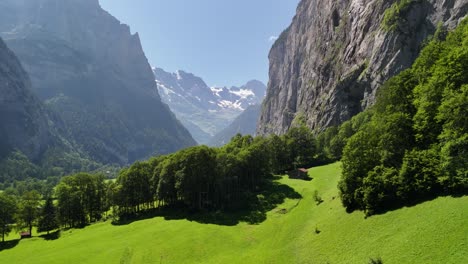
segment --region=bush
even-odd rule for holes
[[[394,31],[398,29],[404,22],[404,17],[411,6],[411,4],[418,0],[400,0],[392,5],[392,6],[385,11],[384,18],[382,22],[382,28],[387,31]]]
[[[366,215],[371,215],[379,212],[380,208],[385,208],[392,207],[399,199],[397,198],[398,180],[398,170],[392,168],[388,168],[381,166],[376,166],[373,170],[369,172],[367,176],[363,181],[363,185],[361,189],[363,199],[362,203],[366,212]]]
[[[399,192],[399,196],[407,200],[417,198],[428,197],[440,191],[440,187],[438,179],[438,176],[441,175],[440,170],[440,163],[438,155],[435,150],[414,150],[407,153],[404,158],[402,167],[399,176],[400,185]]]
[[[383,262],[381,258],[379,257],[377,258],[370,258],[369,263],[370,264],[383,264]]]
[[[321,204],[323,201],[323,200],[320,195],[319,196],[318,190],[315,190],[313,194],[313,198],[317,205]]]

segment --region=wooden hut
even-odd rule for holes
[[[299,179],[306,180],[310,179],[308,175],[308,170],[304,168],[300,168],[293,170],[288,173],[289,177],[289,178],[294,179]]]
[[[27,231],[23,232],[20,232],[20,235],[21,239],[27,238],[31,238],[31,233]]]

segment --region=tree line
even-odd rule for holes
[[[283,173],[296,167],[309,166],[313,164],[316,157],[316,140],[311,131],[303,125],[292,128],[287,134],[280,136],[273,135],[267,138],[237,135],[226,145],[220,148],[212,148],[205,146],[198,146],[189,148],[170,155],[156,157],[144,162],[137,162],[128,168],[122,170],[112,187],[113,191],[112,199],[115,211],[121,215],[133,214],[160,206],[171,206],[180,205],[191,210],[234,210],[247,207],[249,199],[262,189],[265,182],[271,180],[271,174]]]
[[[0,193],[0,225],[3,237],[15,228],[19,230],[33,230],[33,226],[37,226],[39,232],[49,232],[60,227],[69,228],[84,226],[90,223],[98,221],[108,216],[128,218],[158,207],[172,207],[176,206],[188,211],[228,211],[248,208],[250,203],[269,181],[273,180],[272,174],[283,174],[287,171],[299,167],[308,167],[316,163],[319,157],[316,139],[311,131],[303,125],[298,125],[282,136],[273,135],[268,138],[236,135],[226,146],[219,148],[212,148],[205,146],[198,146],[185,149],[169,155],[154,157],[146,161],[137,162],[120,171],[115,181],[108,180],[101,174],[80,173],[64,177],[51,189],[50,183],[42,185],[34,181],[15,184],[20,190],[11,187]]]

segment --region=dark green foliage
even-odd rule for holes
[[[304,125],[300,125],[291,128],[286,134],[281,136],[273,135],[268,138],[268,145],[270,156],[273,172],[282,174],[289,170],[304,167],[309,167],[315,164],[320,157],[316,139],[311,130]],[[322,138],[321,143],[326,144]],[[321,145],[320,147],[326,147]]]
[[[369,260],[369,264],[383,264],[382,258],[378,257],[379,258],[372,258]]]
[[[405,154],[400,171],[399,179],[400,187],[400,196],[402,199],[409,200],[415,199],[419,197],[426,197],[432,194],[440,192],[440,185],[438,179],[441,175],[440,168],[440,159],[436,150],[431,149],[429,150],[413,150]]]
[[[388,80],[378,92],[378,99],[374,108],[376,112],[382,114],[389,113],[393,113],[397,112],[406,113],[413,116],[416,110],[413,104],[413,97],[414,99],[413,90],[417,83],[417,79],[412,70],[406,70],[401,72],[398,76]]]
[[[393,207],[397,201],[397,186],[399,186],[398,171],[393,168],[389,168],[382,166],[377,166],[367,174],[367,177],[363,180],[362,185],[358,190],[361,194],[363,206],[365,206],[366,214],[369,215],[380,212],[381,208],[386,208]]]
[[[18,151],[10,153],[7,157],[0,161],[0,182],[11,182],[15,180],[24,180],[31,177],[41,179],[39,178],[43,178],[43,173],[40,168],[32,163],[25,155]]]
[[[137,162],[130,167],[131,168],[123,169],[120,173],[116,183],[120,186],[117,194],[116,205],[120,206],[120,208],[128,212],[129,211],[135,212],[140,211],[142,205],[147,208],[151,208],[154,201],[153,193],[151,189],[152,186],[151,181],[153,174],[153,169],[149,163],[145,162]]]
[[[113,202],[114,210],[124,217],[131,215],[140,215],[156,206],[181,206],[192,211],[237,210],[267,208],[266,204],[276,204],[276,200],[267,202],[267,195],[263,195],[266,189],[272,186],[272,179],[271,174],[275,172],[283,173],[295,166],[307,166],[313,162],[316,155],[316,141],[310,130],[302,126],[293,129],[284,136],[273,136],[266,138],[237,135],[226,145],[221,148],[210,148],[206,146],[199,146],[185,149],[170,155],[153,158],[146,162],[138,162],[126,169],[122,170],[116,183],[110,189],[110,196]],[[274,196],[268,195],[269,200]]]
[[[314,161],[314,157],[316,153],[316,143],[315,138],[311,130],[304,125],[299,126],[290,128],[288,132],[284,135],[286,146],[285,150],[288,155],[288,164],[293,164],[294,168],[306,167],[310,167]]]
[[[39,218],[38,225],[38,232],[47,232],[48,235],[50,231],[57,229],[58,228],[59,228],[55,206],[54,206],[52,197],[48,197],[46,200],[45,204],[42,209],[42,211]]]
[[[2,238],[2,242],[4,242],[5,238],[5,237],[11,230],[11,226],[14,222],[14,216],[16,212],[17,208],[16,200],[11,196],[7,195],[3,193],[0,193],[0,227]]]
[[[111,165],[104,167],[100,164],[92,161],[87,157],[73,151],[65,151],[64,149],[51,147],[43,153],[41,160],[37,161],[32,161],[20,151],[14,151],[4,158],[0,160],[0,182],[9,185],[14,184],[19,181],[25,181],[29,182],[33,181],[42,180],[49,176],[60,177],[72,173],[76,173],[82,171],[93,171],[110,170],[116,167]]]
[[[16,196],[21,196],[28,192],[34,191],[38,192],[41,196],[49,196],[53,193],[53,188],[57,185],[59,181],[59,177],[47,177],[47,179],[43,180],[31,178],[27,178],[26,180],[22,181],[14,181],[11,183],[7,183],[1,184],[4,186],[0,190],[4,190]]]
[[[321,204],[323,201],[323,200],[320,195],[319,196],[318,190],[315,190],[313,194],[313,198],[317,205]]]
[[[140,217],[158,207],[172,208],[176,207],[185,208],[189,212],[199,211],[240,213],[238,218],[248,222],[257,223],[264,220],[266,212],[286,199],[296,197],[297,193],[293,192],[274,181],[273,172],[283,173],[287,170],[301,166],[310,166],[318,156],[315,138],[310,130],[303,125],[292,129],[286,135],[267,138],[237,135],[223,148],[210,148],[206,146],[191,147],[166,156],[159,156],[143,162],[137,162],[127,168],[121,170],[116,182],[104,183],[104,175],[83,173],[63,177],[55,188],[54,193],[57,200],[57,208],[55,209],[51,198],[47,199],[41,215],[38,211],[39,199],[23,199],[21,205],[22,222],[31,229],[39,218],[39,231],[50,231],[57,228],[56,218],[61,226],[70,227],[80,227],[100,219],[111,207],[114,214],[121,221],[133,217]],[[58,178],[52,177],[45,180],[28,180],[15,183],[4,192],[27,197],[32,193],[39,195],[39,190],[44,197],[50,197],[53,184],[57,183]]]
[[[353,136],[347,140],[343,153],[343,175],[339,185],[343,203],[348,210],[360,209],[372,214],[387,210],[396,206],[434,197],[443,194],[466,194],[468,190],[468,45],[468,21],[464,20],[454,32],[448,34],[446,40],[441,40],[441,34],[431,40],[423,50],[411,69],[404,71],[387,82],[381,89],[375,106],[368,112],[371,118],[364,121]],[[349,124],[344,123],[340,130],[348,129]]]
[[[216,171],[216,151],[205,146],[201,146],[188,149],[179,153],[180,170],[176,174],[176,179],[175,184],[178,191],[178,195],[186,205],[192,208],[202,209],[204,207],[214,202]]]
[[[421,0],[400,0],[396,2],[393,5],[385,11],[384,18],[382,22],[382,27],[387,31],[393,31],[397,30],[403,25],[404,25],[406,18],[406,14],[409,10],[410,9],[413,2],[417,2]]]
[[[39,214],[39,207],[41,198],[39,193],[35,191],[31,191],[26,193],[22,195],[19,203],[18,218],[18,223],[20,228],[28,228],[29,233],[32,235],[32,229],[37,223],[38,218]]]
[[[343,174],[338,186],[341,193],[342,202],[344,206],[351,210],[358,208],[361,208],[362,194],[359,189],[364,179],[369,171],[379,164],[380,159],[378,150],[374,147],[378,145],[378,133],[370,125],[367,128],[360,131],[350,138],[345,148],[342,160],[343,166]]]
[[[57,208],[59,220],[62,225],[72,227],[83,226],[90,222],[96,221],[102,219],[102,214],[108,210],[106,199],[106,187],[104,181],[104,177],[101,175],[94,175],[83,173],[82,173],[71,176],[64,177],[56,188],[56,195],[58,202]]]
[[[459,91],[453,91],[450,89],[446,89],[443,101],[439,109],[440,110],[437,119],[443,124],[443,128],[442,132],[439,136],[441,151],[440,155],[442,172],[445,177],[441,179],[446,189],[461,193],[468,188],[468,135],[467,131],[468,125],[468,85],[463,85]]]
[[[328,128],[317,136],[317,141],[318,159],[326,162],[340,159],[342,150],[337,149],[336,139],[339,131],[339,128],[335,126]]]
[[[360,128],[368,123],[372,116],[373,111],[365,111],[353,117],[352,119],[345,122],[339,127],[332,127],[328,128],[317,136],[317,161],[323,163],[328,163],[340,160],[342,156],[343,151],[348,141]]]
[[[284,150],[286,150],[286,144],[284,138],[276,135],[271,135],[268,140],[269,140],[269,146],[271,154],[271,162],[272,170],[274,173],[281,174],[285,173],[287,170],[291,168],[292,164],[287,162],[288,160],[288,153]]]

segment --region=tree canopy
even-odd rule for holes
[[[372,117],[348,138],[343,153],[343,175],[339,185],[344,206],[350,210],[359,209],[371,214],[403,204],[444,194],[468,193],[468,187],[468,24],[468,20],[464,20],[455,31],[445,35],[439,31],[426,46],[412,67],[386,82],[378,95],[376,106],[367,112]],[[340,126],[340,131],[347,125]]]

